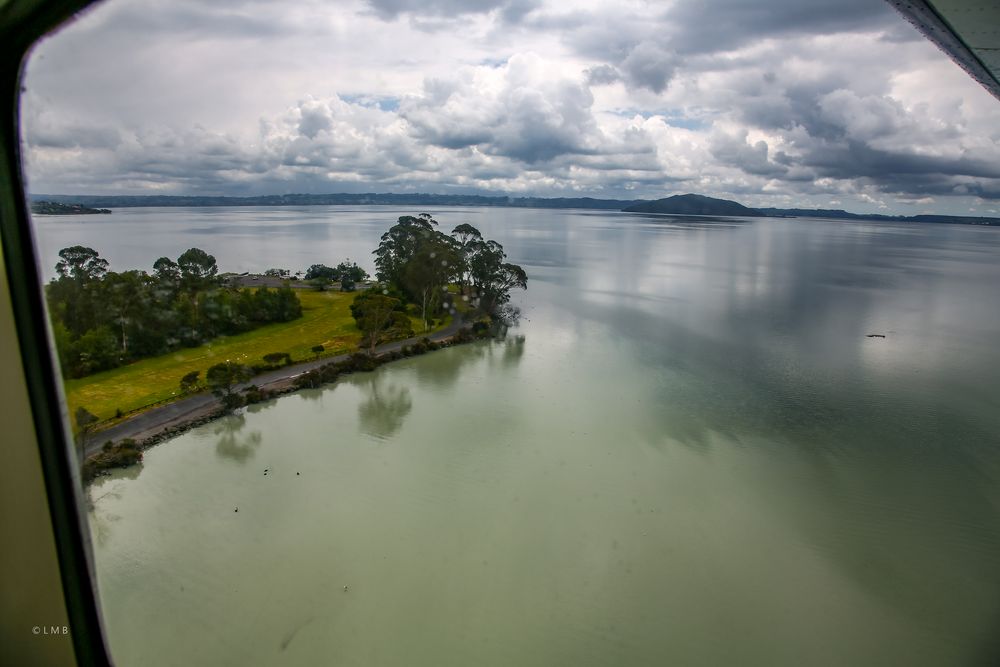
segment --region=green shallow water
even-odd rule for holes
[[[101,599],[113,654],[122,665],[650,665],[987,665],[1000,655],[1000,468],[998,230],[934,225],[900,226],[797,220],[677,220],[581,212],[446,209],[436,215],[445,227],[468,221],[499,240],[530,275],[529,292],[517,297],[525,317],[505,340],[447,349],[255,407],[152,448],[141,465],[90,486],[90,520]],[[217,244],[258,225],[306,230],[297,215],[333,239],[340,224],[351,231],[339,249],[356,258],[400,211],[324,209],[282,212],[229,210],[233,232],[218,219]],[[164,209],[115,216],[122,227],[157,217]],[[275,258],[261,239],[259,253],[269,263],[291,262],[301,248]],[[177,245],[190,244],[196,227],[176,225]]]

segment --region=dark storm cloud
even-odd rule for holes
[[[762,176],[776,176],[788,172],[788,167],[769,160],[769,147],[765,141],[759,140],[752,144],[747,141],[747,133],[743,132],[741,136],[734,136],[723,134],[716,135],[712,140],[710,149],[713,156],[725,164],[736,167],[747,173]]]
[[[715,0],[711,2],[676,2],[665,10],[647,7],[643,12],[634,14],[618,11],[612,6],[592,11],[574,11],[536,12],[524,24],[540,31],[558,31],[566,42],[581,55],[600,60],[624,73],[623,79],[633,88],[644,88],[656,93],[662,93],[679,67],[692,65],[690,58],[701,55],[730,52],[766,39],[831,35],[844,32],[876,33],[891,29],[896,40],[920,39],[913,30],[899,29],[900,17],[886,4],[869,0],[848,0],[841,2],[778,0],[766,2],[755,0]]]
[[[869,0],[839,0],[835,2],[800,0],[771,0],[764,2],[753,0],[714,0],[710,2],[677,2],[664,15],[664,21],[675,28],[670,33],[671,45],[681,53],[695,53],[729,50],[766,38],[811,35],[827,35],[843,32],[877,32],[898,25],[900,16],[886,3]]]
[[[120,145],[122,140],[120,132],[116,128],[88,126],[69,123],[65,124],[34,124],[26,136],[28,145],[33,147],[65,149],[72,148],[103,149],[113,149]]]
[[[822,177],[838,179],[867,179],[885,192],[924,192],[931,188],[936,193],[951,192],[963,183],[963,177],[975,179],[966,183],[966,187],[972,186],[986,192],[1000,188],[1000,163],[967,157],[952,158],[943,156],[923,155],[910,152],[880,150],[858,141],[849,141],[840,145],[819,145],[794,161],[812,168]]]

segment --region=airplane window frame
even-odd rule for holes
[[[36,256],[21,162],[19,98],[25,63],[33,45],[99,0],[0,0],[0,97],[4,102],[0,115],[0,242],[13,310],[24,382],[28,391],[47,498],[76,663],[80,665],[113,665],[104,633],[78,467],[71,446],[71,432],[63,410],[63,401],[45,308],[41,268]],[[937,11],[918,0],[888,2],[993,95],[1000,97],[992,74],[962,41],[953,35]]]
[[[78,470],[71,448],[66,446],[68,434],[46,319],[40,269],[35,253],[21,166],[19,116],[21,81],[28,54],[35,43],[93,3],[95,0],[11,0],[0,6],[0,94],[4,102],[0,115],[0,239],[7,276],[24,381],[28,392],[39,452],[75,659],[78,665],[112,665],[104,634]]]

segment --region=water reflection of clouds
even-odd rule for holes
[[[703,399],[704,405],[730,405],[705,419],[705,426],[737,434],[754,423],[778,430],[817,418],[831,427],[860,413],[879,432],[877,409],[860,398],[873,390],[901,393],[924,402],[944,386],[966,384],[971,389],[985,381],[982,371],[968,383],[975,359],[958,360],[949,351],[960,332],[998,330],[997,309],[975,309],[970,298],[996,303],[987,280],[956,292],[956,276],[997,274],[984,266],[990,255],[978,256],[972,265],[963,244],[941,243],[940,232],[933,229],[871,235],[850,225],[761,220],[714,234],[710,228],[669,229],[658,237],[624,227],[606,246],[607,260],[583,262],[561,277],[557,299],[565,315],[601,322],[645,350],[644,363],[697,371],[692,386],[704,382],[715,399]],[[685,395],[671,395],[666,404],[687,406],[678,422],[691,424],[688,441],[702,440],[690,415],[706,415],[697,400]],[[580,329],[580,325],[554,321],[553,339]],[[901,376],[919,371],[926,389],[915,389],[912,382],[896,385]],[[888,339],[867,339],[864,334],[891,332]],[[971,341],[963,340],[957,347],[968,350]],[[572,257],[587,256],[571,247]]]

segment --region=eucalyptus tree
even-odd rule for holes
[[[406,266],[402,277],[404,287],[419,307],[425,332],[428,328],[428,315],[437,312],[448,284],[458,275],[461,258],[459,248],[454,240],[438,232],[424,240],[417,249]]]
[[[142,327],[143,316],[150,303],[149,293],[151,285],[151,278],[142,271],[131,270],[119,273],[109,273],[104,282],[104,292],[106,300],[113,312],[118,325],[121,354],[124,359],[129,353],[130,330],[136,327]]]
[[[500,307],[509,301],[511,290],[515,288],[527,289],[527,273],[518,265],[506,262],[506,254],[500,244],[492,240],[473,242],[473,251],[469,260],[469,268],[474,290],[478,297],[479,310],[494,316]]]
[[[461,260],[457,277],[460,288],[464,289],[465,285],[469,282],[470,278],[469,271],[469,263],[477,245],[483,241],[482,235],[478,229],[467,223],[462,223],[452,230],[451,235],[457,240]]]
[[[47,291],[51,308],[60,315],[66,327],[73,337],[78,337],[98,326],[103,319],[105,305],[100,297],[101,280],[108,271],[108,262],[94,249],[82,246],[74,246],[59,250],[60,261],[54,266],[59,277],[51,283]]]
[[[218,285],[217,275],[218,271],[215,257],[198,248],[190,248],[178,257],[177,264],[180,276],[179,280],[182,291],[186,293],[191,302],[193,319],[191,324],[196,327],[200,325],[201,315],[202,293]]]
[[[422,243],[439,233],[436,228],[437,222],[427,213],[416,216],[402,216],[398,218],[397,223],[381,236],[379,247],[373,252],[375,256],[376,276],[379,281],[386,282],[402,288],[404,274],[407,265]]]

